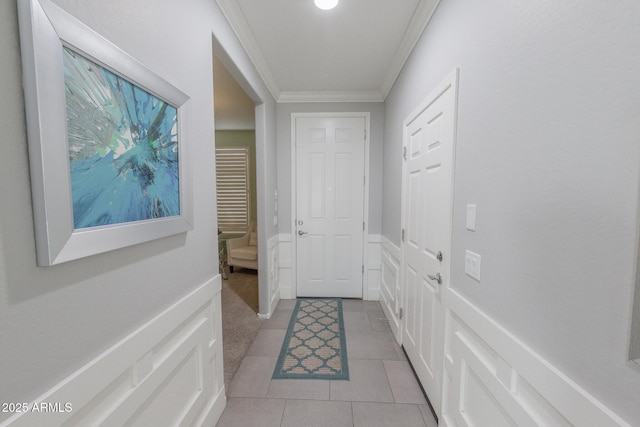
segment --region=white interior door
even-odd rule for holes
[[[321,296],[362,298],[363,272],[364,176],[365,117],[295,117],[296,166],[296,216],[295,220],[297,296]]]
[[[444,312],[441,299],[442,287],[449,285],[452,209],[453,163],[455,128],[455,109],[457,73],[453,74],[405,121],[404,138],[405,160],[403,176],[403,217],[402,272],[404,303],[403,345],[438,416],[440,415],[444,343]]]

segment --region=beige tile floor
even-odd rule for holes
[[[343,306],[350,377],[350,381],[310,380],[272,380],[271,378],[295,302],[294,300],[282,300],[270,319],[264,322],[261,329],[236,374],[228,392],[228,403],[216,427],[287,427],[340,426],[363,427],[433,427],[437,425],[403,352],[394,339],[378,303],[358,300],[343,300]]]

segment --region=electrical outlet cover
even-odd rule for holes
[[[480,282],[481,260],[481,256],[471,251],[467,250],[465,254],[465,273]]]

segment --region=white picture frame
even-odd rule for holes
[[[49,266],[193,230],[192,195],[192,182],[189,162],[187,130],[189,97],[103,37],[49,0],[18,0],[19,17],[30,168],[35,233],[38,265]],[[177,109],[177,144],[179,195],[179,213],[169,216],[79,228],[75,228],[70,168],[69,142],[67,132],[67,107],[65,103],[65,78],[62,47],[66,47]]]

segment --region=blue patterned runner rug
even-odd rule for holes
[[[347,357],[347,352],[341,298],[305,298],[297,300],[273,375],[273,379],[316,379],[349,380]]]

